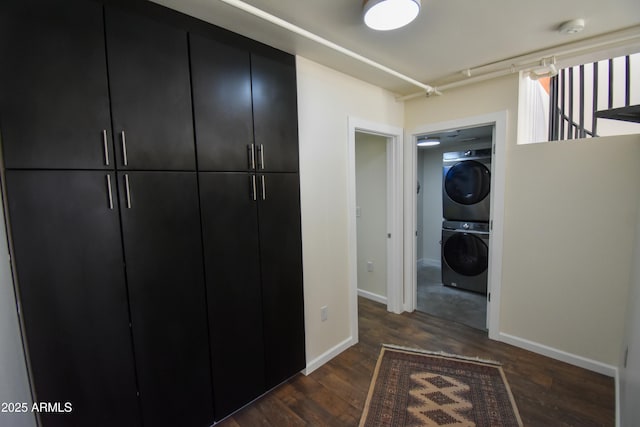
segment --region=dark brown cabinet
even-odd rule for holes
[[[214,171],[297,172],[299,167],[295,62],[293,56],[274,53],[253,53],[223,44],[199,35],[191,34],[190,39],[194,108],[199,171]]]
[[[299,168],[297,114],[297,96],[295,58],[289,55],[267,55],[252,53],[251,58],[253,114],[257,170],[261,172],[297,172]]]
[[[127,279],[128,283],[133,337],[143,420],[146,426],[208,426],[213,418],[211,381],[210,376],[206,305],[202,258],[201,232],[196,172],[119,172],[120,200]]]
[[[44,426],[76,427],[93,426],[139,426],[139,420],[132,347],[129,330],[129,320],[119,216],[114,174],[94,171],[7,171],[6,175],[9,210],[22,309],[36,399],[42,402],[70,402],[71,413],[41,413]]]
[[[195,124],[199,171],[246,171],[255,169],[255,146],[253,142],[250,54],[244,50],[238,49],[198,35],[190,34],[190,40]]]
[[[260,254],[257,203],[257,183],[254,175],[243,173],[222,173],[200,172],[200,187],[205,265],[209,311],[212,362],[216,420],[224,417],[265,392],[265,380],[262,297],[260,275]]]
[[[209,426],[305,368],[295,60],[292,56],[142,0],[2,0],[0,6],[0,128],[7,193],[9,231],[34,394],[37,401],[72,403],[72,413],[41,415],[43,427],[116,426],[138,427]]]
[[[220,419],[303,369],[305,365],[305,346],[302,277],[300,214],[298,175],[289,173],[254,174],[201,172],[200,177],[204,242],[213,372],[215,388],[216,418]]]
[[[87,169],[107,169],[113,167],[113,154],[106,61],[104,50],[104,32],[102,4],[84,0],[57,2],[46,0],[3,0],[0,4],[0,52],[2,59],[0,70],[0,126],[5,167],[10,168]]]
[[[112,6],[106,6],[105,11],[107,53],[113,123],[113,131],[116,149],[117,164],[120,169],[139,170],[195,170],[195,156],[187,32],[141,15]]]
[[[266,380],[267,388],[271,388],[290,377],[305,367],[304,303],[303,298],[302,256],[300,220],[299,179],[298,174],[269,173],[259,175],[259,224],[264,325]]]

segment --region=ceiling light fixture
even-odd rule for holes
[[[420,10],[421,0],[364,0],[363,12],[364,14],[364,21],[367,26],[375,30],[383,31],[396,29],[405,26],[414,20],[417,16]]]
[[[419,140],[418,141],[417,146],[422,147],[436,146],[440,144],[440,140],[438,138],[434,138],[426,137],[425,139]]]

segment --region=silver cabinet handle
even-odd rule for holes
[[[266,191],[265,176],[263,175],[261,175],[261,179],[262,195],[262,200],[266,200]]]
[[[256,180],[256,176],[254,175],[252,175],[252,197],[253,201],[256,201],[257,199],[257,191]]]
[[[258,151],[259,151],[260,157],[260,169],[264,170],[265,169],[264,158],[264,148],[263,144],[260,144]]]
[[[255,169],[255,144],[249,144],[249,167],[251,170]]]
[[[107,135],[107,130],[102,130],[103,146],[104,152],[105,166],[109,166],[108,144]]]
[[[123,129],[121,132],[121,137],[123,156],[123,165],[126,166],[128,165],[127,151],[126,142],[125,132]]]
[[[112,190],[110,174],[106,174],[107,182],[108,197],[109,203],[109,209],[112,210],[114,209],[113,201]]]
[[[131,204],[130,187],[128,174],[126,174],[124,175],[125,181],[125,188],[126,192],[127,208],[129,209],[131,208]]]

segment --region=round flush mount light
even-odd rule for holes
[[[364,17],[364,21],[367,26],[375,30],[385,31],[400,28],[412,22],[417,16],[420,10],[421,0],[365,0],[363,8]]]
[[[578,33],[584,30],[585,26],[585,22],[584,19],[573,19],[575,20],[568,21],[561,24],[558,28],[558,30],[560,33],[569,35]]]

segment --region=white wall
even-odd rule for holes
[[[0,209],[0,402],[11,402],[28,403],[31,407],[31,399],[21,339],[11,272],[4,223],[4,217],[2,209]],[[0,412],[0,426],[23,427],[31,427],[36,425],[34,415],[30,413],[6,413]]]
[[[396,101],[390,92],[325,67],[301,57],[297,57],[302,227],[307,363],[312,366],[327,358],[331,352],[348,344],[356,331],[350,331],[351,308],[349,303],[352,298],[349,287],[349,262],[357,262],[348,258],[348,190],[347,186],[348,142],[348,117],[356,117],[360,119],[402,127],[405,105]],[[320,309],[323,305],[328,307],[328,321],[320,321]]]
[[[640,419],[640,385],[640,205],[638,211],[633,262],[634,268],[631,279],[631,287],[627,305],[626,330],[622,351],[628,347],[627,364],[625,369],[623,360],[619,361],[621,366],[620,375],[620,427],[634,426]]]
[[[358,290],[365,292],[380,302],[386,301],[387,291],[387,168],[387,137],[357,132],[355,138],[356,186],[357,224],[357,260]],[[368,262],[373,263],[373,271],[368,271]]]
[[[430,147],[424,149],[418,148],[418,156],[417,175],[421,188],[418,200],[418,216],[417,227],[419,246],[418,252],[420,256],[419,260],[428,263],[440,263],[440,245],[442,222],[442,149],[438,147]]]
[[[635,214],[640,186],[639,164],[640,136],[609,137],[584,143],[516,145],[518,90],[518,76],[514,75],[445,92],[443,96],[412,100],[406,103],[405,126],[408,132],[423,125],[507,110],[508,116],[506,159],[506,186],[500,330],[515,339],[516,344],[542,350],[553,356],[566,356],[574,363],[586,358],[589,366],[601,365],[610,374],[619,361],[624,321],[621,308],[625,306],[632,262],[630,253],[632,242],[629,231],[635,227]]]
[[[623,335],[624,314],[632,264],[631,258],[640,186],[640,136],[621,136],[573,141],[518,146],[509,154],[505,218],[502,301],[501,314],[504,320],[501,325],[502,332],[609,365],[617,367]]]

